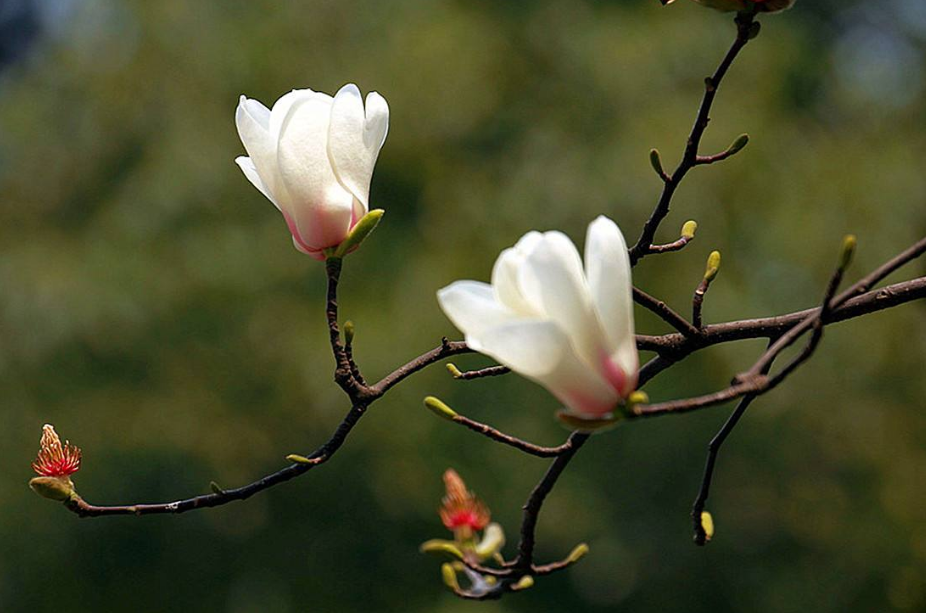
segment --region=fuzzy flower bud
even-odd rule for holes
[[[473,533],[484,529],[489,522],[491,515],[489,509],[471,492],[455,470],[449,468],[443,475],[446,492],[439,513],[442,521],[446,528],[453,531],[458,541],[467,541],[473,539]]]
[[[40,442],[40,449],[36,459],[32,464],[32,468],[40,476],[32,479],[29,483],[30,488],[41,496],[58,501],[68,500],[74,493],[73,483],[69,477],[80,469],[81,455],[80,449],[66,441],[62,443],[52,425],[46,423],[43,427],[43,432]]]

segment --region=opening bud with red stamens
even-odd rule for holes
[[[79,470],[81,459],[81,450],[67,441],[63,443],[52,425],[46,424],[43,428],[39,451],[36,459],[32,464],[32,468],[40,476],[32,479],[29,483],[31,489],[41,496],[54,500],[65,501],[71,498],[74,493],[74,488],[70,476]]]
[[[442,505],[439,511],[442,522],[448,529],[453,531],[458,542],[463,542],[471,540],[475,532],[483,530],[489,522],[491,515],[489,510],[467,487],[456,471],[448,468],[443,475],[447,495],[442,499]]]

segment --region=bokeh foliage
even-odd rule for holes
[[[372,203],[389,211],[378,232],[345,266],[341,312],[357,324],[356,353],[369,376],[379,375],[455,332],[438,310],[433,291],[456,278],[486,278],[496,254],[529,229],[561,228],[580,242],[587,222],[605,212],[633,239],[659,193],[646,153],[656,145],[671,162],[681,150],[703,83],[734,35],[727,17],[683,1],[663,10],[656,1],[268,0],[102,0],[4,3],[0,87],[0,611],[190,611],[265,612],[440,611],[918,611],[926,607],[926,309],[921,303],[832,328],[810,365],[755,406],[723,452],[711,502],[719,533],[706,550],[692,546],[687,513],[698,483],[705,445],[730,409],[634,424],[593,440],[575,461],[540,516],[540,555],[557,558],[584,539],[592,552],[578,567],[498,604],[459,603],[440,587],[437,562],[416,553],[418,542],[443,533],[435,512],[443,468],[455,466],[513,534],[527,493],[546,465],[431,417],[420,405],[424,394],[437,393],[462,412],[538,442],[557,444],[565,434],[551,416],[557,405],[544,391],[515,377],[459,384],[438,367],[403,384],[375,406],[334,461],[303,479],[226,508],[175,517],[79,519],[29,493],[25,485],[42,424],[49,421],[86,452],[77,487],[97,504],[165,500],[205,491],[210,480],[234,486],[282,466],[284,454],[306,451],[327,437],[347,407],[332,380],[322,307],[323,267],[293,250],[281,218],[232,163],[241,150],[232,117],[239,93],[269,102],[295,86],[331,92],[348,80],[383,93],[392,107],[391,132],[373,179]],[[662,239],[689,217],[701,222],[698,240],[683,253],[647,259],[635,273],[638,285],[684,308],[712,248],[724,251],[724,267],[704,310],[709,321],[782,313],[816,303],[845,233],[859,234],[858,272],[872,267],[926,232],[925,13],[921,0],[869,2],[805,0],[787,14],[771,18],[725,82],[705,144],[719,150],[744,130],[754,139],[739,157],[686,179]],[[719,388],[762,348],[747,342],[698,355],[652,383],[650,396],[663,399]],[[665,326],[641,312],[639,329],[659,333]]]

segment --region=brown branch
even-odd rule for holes
[[[905,264],[915,259],[926,252],[926,238],[924,238],[848,288],[838,296],[834,296],[843,274],[843,265],[838,269],[829,282],[823,305],[795,324],[786,332],[779,337],[748,371],[737,376],[733,385],[721,391],[696,397],[648,405],[634,406],[633,417],[649,417],[673,413],[688,412],[717,405],[748,394],[761,395],[773,389],[802,364],[811,357],[820,341],[825,325],[831,321],[841,307]],[[779,372],[771,376],[764,374],[774,359],[804,334],[813,329],[812,337],[800,353]]]
[[[657,245],[651,245],[648,252],[650,254],[661,254],[675,252],[679,251],[685,248],[694,238],[682,237],[673,242]]]
[[[554,447],[543,447],[504,433],[486,424],[471,419],[461,415],[457,414],[448,420],[461,425],[490,439],[517,449],[530,455],[547,458],[560,456],[574,447],[574,442],[571,438],[561,445]]]
[[[447,365],[454,379],[465,381],[500,376],[511,373],[511,369],[505,366],[499,365],[488,367],[481,369],[469,371],[460,371],[452,364]]]
[[[542,479],[533,490],[523,508],[523,512],[518,551],[518,555],[512,566],[517,569],[527,570],[532,568],[535,542],[536,523],[543,504],[547,496],[552,490],[558,479],[574,456],[589,438],[590,434],[578,432],[573,432],[569,438],[570,448],[556,458],[552,463]]]
[[[371,390],[361,382],[363,378],[353,361],[351,355],[342,343],[338,320],[338,285],[342,267],[342,259],[337,257],[328,257],[325,262],[327,277],[326,315],[329,329],[329,338],[335,362],[335,369],[334,378],[337,383],[354,404],[369,400],[371,395]]]
[[[645,223],[641,234],[635,245],[630,250],[631,265],[636,265],[640,260],[653,252],[652,247],[658,227],[668,214],[673,196],[687,173],[699,163],[698,153],[701,141],[710,120],[710,112],[720,84],[740,52],[756,34],[755,12],[739,13],[736,19],[737,35],[731,47],[713,75],[705,80],[705,90],[699,110],[682,158],[672,175],[664,178],[664,184],[661,196],[649,219]]]
[[[639,350],[652,351],[665,356],[687,356],[697,350],[715,345],[734,341],[777,337],[820,311],[819,307],[782,315],[762,318],[740,320],[704,326],[698,339],[689,339],[679,333],[673,333],[659,336],[637,335],[637,345]],[[926,276],[894,284],[853,297],[831,312],[826,325],[846,321],[918,300],[926,297]]]
[[[720,431],[713,437],[708,446],[708,452],[701,484],[696,498],[693,504],[691,514],[694,530],[694,542],[700,546],[704,546],[708,540],[708,536],[703,526],[702,517],[709,495],[717,457],[722,446],[734,429],[748,408],[758,396],[750,394],[743,397],[722,427]],[[762,373],[767,374],[768,368]]]
[[[127,515],[178,514],[194,510],[219,506],[235,501],[244,500],[262,491],[303,474],[329,460],[343,444],[350,432],[366,411],[364,404],[352,407],[329,440],[306,457],[313,463],[293,463],[285,468],[242,487],[218,491],[213,493],[167,503],[139,504],[112,506],[101,506],[91,505],[75,494],[64,506],[81,517],[92,517],[118,515]]]
[[[695,337],[699,335],[699,330],[671,308],[664,302],[649,295],[636,287],[633,287],[633,298],[635,302],[658,316],[686,337]]]

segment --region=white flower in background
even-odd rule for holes
[[[374,91],[366,96],[366,109],[359,90],[353,83],[341,88],[334,97],[307,89],[293,91],[282,96],[269,111],[261,102],[241,96],[236,113],[237,130],[249,156],[238,157],[236,161],[246,176],[280,211],[285,219],[297,249],[318,259],[324,259],[323,250],[339,245],[354,226],[369,210],[368,196],[374,166],[387,134],[389,110],[385,99]]]
[[[502,252],[494,265],[491,285],[474,281],[458,281],[439,291],[438,299],[447,316],[462,331],[469,346],[547,388],[575,415],[586,418],[600,418],[615,410],[635,389],[639,364],[635,341],[630,263],[624,238],[615,222],[602,216],[589,225],[586,241],[584,270],[578,251],[569,238],[560,232],[529,232],[513,247]]]

